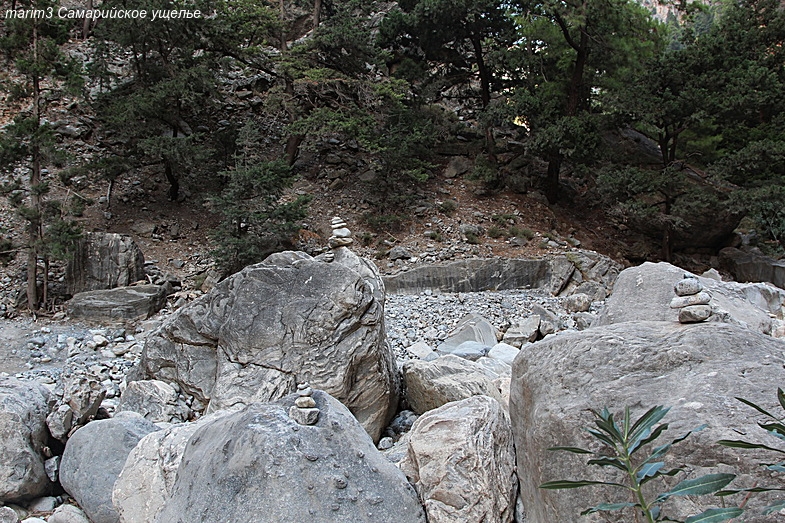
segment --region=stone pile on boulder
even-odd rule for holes
[[[678,309],[678,319],[680,323],[695,323],[708,320],[712,314],[712,310],[709,304],[711,300],[711,294],[703,290],[703,286],[698,278],[691,274],[687,273],[683,279],[677,282],[674,286],[674,291],[677,295],[670,301],[670,307],[674,309]]]

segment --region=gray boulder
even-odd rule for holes
[[[282,521],[359,522],[425,522],[424,514],[414,491],[402,473],[376,450],[372,441],[348,410],[340,403],[321,391],[314,391],[313,397],[320,412],[317,424],[309,426],[299,425],[287,415],[297,396],[292,394],[273,404],[255,404],[201,426],[188,441],[168,500],[154,521],[158,523],[191,523],[197,521],[230,521],[234,523],[277,523]]]
[[[486,319],[478,314],[470,313],[463,317],[442,343],[437,347],[436,351],[441,354],[455,354],[457,349],[465,342],[473,342],[482,347],[490,348],[497,343],[496,330],[494,326]],[[477,353],[476,357],[470,357],[466,359],[476,359],[484,355],[487,351],[476,350],[478,346],[472,346],[470,351],[468,345],[463,352],[472,354]]]
[[[73,295],[81,292],[127,286],[145,278],[143,253],[130,236],[111,233],[88,232],[78,241],[75,253],[68,263],[66,269],[66,278],[68,293]]]
[[[91,523],[83,511],[74,505],[64,504],[59,506],[47,520],[47,523]]]
[[[329,393],[346,404],[376,441],[393,414],[398,402],[398,385],[393,353],[385,339],[383,306],[384,287],[374,265],[356,256],[347,248],[334,249],[335,261],[330,263],[312,258],[304,253],[287,252],[273,255],[263,262],[249,267],[218,284],[211,292],[177,311],[156,331],[147,338],[139,368],[141,376],[175,383],[208,406],[208,412],[277,399],[295,390],[297,382],[306,382]]]
[[[741,397],[768,408],[776,404],[776,390],[782,383],[782,358],[785,348],[783,341],[732,324],[704,323],[685,325],[674,322],[626,322],[575,332],[564,332],[536,343],[520,352],[513,365],[510,405],[522,498],[530,521],[577,521],[579,512],[601,501],[625,501],[624,495],[595,489],[575,489],[568,493],[538,489],[542,482],[559,479],[598,479],[596,467],[585,467],[585,459],[565,452],[548,452],[547,447],[561,445],[593,448],[594,440],[582,429],[592,425],[593,415],[587,410],[607,408],[617,413],[630,406],[634,417],[657,404],[673,407],[664,421],[671,424],[662,443],[669,441],[704,423],[709,426],[673,448],[669,464],[689,464],[692,478],[705,473],[733,471],[739,475],[734,485],[771,484],[766,471],[757,464],[767,459],[765,454],[722,447],[714,443],[720,439],[749,439],[765,442],[768,435],[756,425],[757,413],[734,398]],[[709,496],[686,499],[673,508],[672,516],[695,514],[717,501]],[[632,513],[623,513],[612,521],[632,521]],[[753,496],[750,507],[759,507],[762,501]],[[732,498],[729,503],[735,504],[742,499]],[[665,482],[672,486],[679,478]],[[775,521],[765,518],[754,521]]]
[[[463,399],[477,395],[484,395],[489,396],[499,401],[503,401],[499,391],[482,367],[472,362],[453,355],[448,355],[429,362],[413,360],[404,364],[403,373],[406,390],[406,398],[411,408],[415,413],[420,414],[439,407],[449,402]]]
[[[476,396],[459,401],[448,403],[423,415],[415,422],[409,435],[407,454],[400,464],[401,469],[414,485],[427,514],[429,523],[463,523],[468,522],[509,523],[513,520],[518,489],[512,434],[509,418],[497,400],[485,396]]]
[[[105,290],[99,290],[87,291],[76,294],[67,302],[67,312],[73,318],[96,320],[135,320],[148,318],[165,306],[169,287],[158,285],[137,285],[139,286],[123,287]]]
[[[520,349],[524,344],[536,341],[539,334],[539,329],[541,320],[539,315],[532,315],[512,325],[505,333],[502,341]]]
[[[678,321],[678,310],[670,308],[670,303],[674,296],[673,284],[683,279],[684,270],[664,262],[656,263],[647,262],[639,266],[626,269],[619,276],[612,294],[592,325],[599,326],[631,321],[659,321],[674,322]],[[706,291],[711,294],[712,320],[746,326],[764,333],[770,333],[772,328],[771,315],[782,314],[781,310],[762,309],[757,306],[765,303],[774,306],[777,301],[772,298],[763,298],[759,288],[761,284],[744,284],[733,282],[724,282],[696,276]],[[778,290],[770,287],[770,292],[778,294]]]
[[[186,421],[187,417],[178,403],[178,394],[172,386],[159,380],[142,380],[129,383],[121,395],[116,411],[131,411],[136,412],[154,423],[159,422]]]
[[[24,382],[14,379],[2,379],[0,383],[0,457],[0,502],[8,502],[36,497],[45,493],[50,486],[50,482],[45,471],[43,450],[48,443],[46,420],[48,409],[49,392],[37,382]]]
[[[77,430],[68,440],[62,458],[60,469],[60,481],[63,488],[73,497],[88,516],[92,523],[119,523],[119,515],[112,503],[112,490],[130,452],[143,437],[152,432],[159,430],[154,424],[135,412],[122,412],[110,419],[94,421]]]
[[[748,282],[769,282],[785,290],[785,261],[771,258],[763,255],[750,252],[745,252],[735,248],[728,247],[723,249],[719,252],[721,265],[732,274],[737,281]]]

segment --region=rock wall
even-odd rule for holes
[[[79,242],[74,257],[67,263],[66,272],[67,292],[73,295],[81,292],[126,286],[145,278],[144,263],[144,257],[142,252],[130,236],[111,233],[86,232]]]

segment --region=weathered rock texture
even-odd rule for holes
[[[607,300],[597,319],[592,325],[599,326],[631,321],[663,321],[674,322],[678,321],[678,311],[669,307],[673,296],[673,285],[682,279],[685,274],[684,270],[664,262],[656,263],[647,262],[639,266],[625,269],[619,276],[612,294]],[[784,295],[779,289],[761,284],[744,284],[733,282],[721,282],[710,278],[696,277],[702,285],[711,295],[712,321],[731,323],[749,327],[764,333],[770,333],[772,328],[771,315],[781,315],[782,296],[778,300],[775,296]]]
[[[621,268],[619,264],[606,257],[590,251],[574,251],[568,256],[558,256],[552,259],[509,259],[499,258],[462,260],[442,265],[430,265],[417,267],[408,271],[385,277],[384,281],[388,292],[399,293],[418,293],[425,289],[437,289],[443,292],[476,292],[488,290],[501,290],[525,288],[534,288],[545,289],[554,294],[570,293],[586,281],[599,282],[600,287],[607,290],[611,288]]]
[[[2,379],[0,385],[0,502],[14,501],[39,496],[45,493],[50,483],[45,471],[43,449],[47,444],[48,435],[46,426],[49,392],[37,383],[24,382],[14,379]]]
[[[314,391],[313,397],[320,412],[319,421],[313,426],[300,426],[287,415],[298,396],[291,395],[274,404],[256,404],[206,424],[197,430],[187,443],[169,499],[154,521],[158,523],[191,523],[197,521],[230,521],[234,523],[278,523],[284,521],[306,521],[339,523],[376,522],[424,523],[425,518],[416,494],[400,470],[378,453],[371,440],[347,409],[337,401],[321,391]]]
[[[154,285],[149,284],[103,290],[86,291],[76,294],[67,303],[68,314],[73,318],[101,320],[131,320],[148,318],[165,306],[168,290],[168,286]]]
[[[720,259],[721,263],[734,277],[737,281],[748,282],[768,282],[773,284],[782,289],[785,289],[785,261],[775,259],[758,254],[745,252],[731,247],[720,250]]]
[[[477,395],[485,395],[493,398],[500,402],[504,401],[501,396],[498,389],[482,367],[472,362],[453,355],[448,355],[429,362],[416,360],[410,360],[404,365],[403,372],[406,389],[406,397],[411,408],[415,413],[420,414],[439,407],[449,402],[460,400]]]
[[[145,278],[143,253],[130,236],[111,233],[87,232],[78,242],[76,251],[66,268],[66,281],[69,294],[76,294],[81,292],[127,286]]]
[[[513,519],[518,491],[515,470],[515,459],[510,422],[505,411],[496,400],[486,396],[476,396],[456,402],[452,402],[430,411],[418,418],[409,434],[408,453],[399,466],[415,486],[430,523],[463,523],[467,522],[510,523]]]
[[[174,420],[183,421],[188,418],[181,405],[178,405],[178,394],[172,386],[159,380],[142,380],[129,383],[120,398],[116,411],[131,411],[136,412],[152,422],[170,422]]]
[[[62,486],[78,503],[93,523],[119,523],[119,515],[112,504],[112,490],[130,452],[144,436],[159,429],[151,422],[134,412],[120,412],[113,418],[91,422],[75,432],[68,440],[62,458],[60,469],[60,481]]]
[[[256,402],[274,400],[294,391],[297,382],[306,382],[333,395],[348,407],[376,441],[393,414],[398,402],[398,386],[393,354],[385,339],[383,308],[384,287],[374,266],[345,248],[336,248],[334,261],[329,263],[312,258],[303,253],[279,253],[258,264],[250,266],[217,285],[211,292],[178,311],[148,338],[142,355],[141,372],[149,377],[169,382],[173,381],[208,406],[210,412]]]
[[[596,467],[587,467],[584,459],[565,452],[548,452],[547,447],[561,445],[593,448],[593,441],[582,428],[592,425],[592,416],[587,410],[607,407],[613,412],[619,412],[629,405],[636,417],[655,405],[673,406],[665,419],[670,425],[663,442],[670,441],[703,423],[709,427],[675,446],[668,461],[680,465],[689,464],[693,477],[710,472],[734,472],[740,475],[734,484],[740,486],[771,484],[766,472],[758,464],[768,458],[758,453],[722,447],[714,443],[720,439],[749,439],[763,442],[769,437],[756,425],[757,413],[733,398],[741,397],[770,409],[776,405],[776,390],[782,383],[782,362],[785,355],[785,342],[735,325],[710,322],[690,325],[660,322],[630,322],[588,329],[581,332],[565,332],[533,344],[520,352],[513,365],[510,405],[522,498],[530,522],[578,521],[578,512],[603,501],[624,501],[616,491],[610,493],[595,489],[577,489],[566,492],[537,489],[542,482],[559,479],[593,479]],[[676,508],[696,514],[701,510],[694,503],[709,504],[717,502],[709,496],[686,500]],[[632,514],[622,514],[616,521],[632,521]],[[762,501],[752,497],[751,507],[759,506]],[[754,521],[776,521],[763,518]],[[734,498],[729,503],[741,502]]]

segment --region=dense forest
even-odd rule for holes
[[[113,0],[66,8],[47,0],[3,0],[0,45],[4,104],[19,111],[0,131],[0,169],[5,175],[1,191],[27,224],[29,306],[38,306],[35,284],[39,261],[61,258],[80,233],[72,220],[75,204],[49,194],[51,172],[66,186],[75,176],[89,176],[110,186],[133,170],[164,175],[170,200],[178,201],[184,183],[199,189],[222,219],[215,235],[217,262],[229,271],[283,247],[307,211],[308,195],[282,199],[285,189],[308,168],[300,159],[306,150],[328,155],[333,144],[348,145],[355,160],[348,183],[365,184],[379,216],[406,215],[417,187],[436,174],[434,150],[458,146],[474,159],[471,175],[491,193],[502,190],[541,191],[552,205],[575,203],[602,208],[608,217],[659,242],[663,260],[684,247],[719,248],[743,218],[753,224],[762,246],[779,252],[785,245],[785,9],[779,0],[746,0],[668,5],[666,18],[653,16],[657,9],[626,0],[499,1],[495,0],[401,0],[394,2],[343,0],[283,1],[217,0]],[[66,91],[94,113],[101,151],[87,159],[72,154],[55,138],[46,104]],[[89,57],[68,52],[75,41],[87,44]],[[640,145],[634,149],[619,147],[623,136]]]

